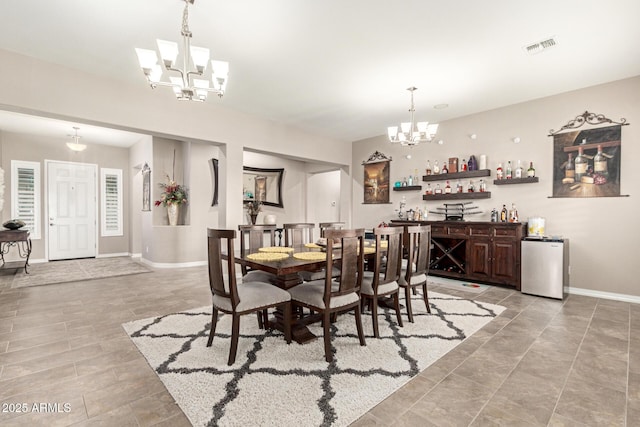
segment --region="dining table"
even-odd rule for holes
[[[251,269],[265,271],[273,274],[272,284],[286,290],[301,284],[303,280],[299,273],[305,271],[320,271],[326,267],[326,253],[323,246],[315,244],[309,244],[286,249],[282,247],[274,247],[273,251],[286,251],[287,257],[280,260],[268,260],[252,259],[250,251],[237,251],[234,258],[236,263],[243,264]],[[274,318],[268,319],[265,326],[284,331],[284,325],[287,321],[291,322],[292,339],[300,344],[314,340],[318,337],[308,329],[307,325],[321,320],[320,316],[309,315],[303,316],[299,313],[292,312],[291,319],[284,319],[284,310],[276,308]],[[310,260],[295,258],[294,253],[316,252],[325,256],[320,259]],[[365,258],[375,257],[375,251],[371,251],[371,243],[367,242],[365,248]],[[333,249],[334,261],[339,261],[341,255],[340,250]]]

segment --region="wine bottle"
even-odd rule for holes
[[[565,166],[565,178],[570,179],[575,179],[575,167],[573,159],[573,155],[572,153],[568,153],[568,158],[567,162]]]
[[[529,178],[535,177],[535,169],[533,166],[533,162],[530,162],[530,165],[527,171],[527,177],[531,177]]]
[[[605,156],[602,151],[602,145],[597,145],[597,153],[594,157],[594,173],[605,177],[608,176],[607,158]]]
[[[506,169],[506,179],[512,179],[512,170],[511,163],[512,162],[508,161]]]
[[[582,177],[587,175],[588,161],[583,152],[583,148],[581,145],[578,149],[578,154],[575,159],[574,163],[575,167],[575,179],[578,183]]]

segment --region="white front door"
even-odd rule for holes
[[[96,257],[96,250],[97,208],[96,187],[97,166],[88,164],[57,162],[47,162],[48,232],[48,258],[51,260]]]

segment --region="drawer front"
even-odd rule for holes
[[[432,235],[445,235],[447,234],[447,230],[445,226],[441,225],[431,225],[431,229]]]
[[[495,227],[494,230],[494,236],[499,237],[516,237],[518,234],[518,228],[514,227]]]
[[[490,236],[490,232],[491,228],[486,226],[481,226],[471,225],[469,228],[469,234],[472,236]]]
[[[452,226],[448,226],[448,234],[451,235],[455,235],[462,236],[466,235],[466,226],[464,225],[450,225]]]

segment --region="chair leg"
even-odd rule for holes
[[[397,320],[400,327],[403,327],[402,317],[401,314],[399,306],[400,306],[399,301],[399,288],[394,294],[394,303],[396,314]]]
[[[325,359],[328,363],[332,362],[331,342],[330,327],[331,323],[330,320],[330,312],[326,310],[323,314],[323,319],[324,339]]]
[[[379,336],[378,321],[377,315],[378,303],[377,298],[375,295],[371,300],[371,309],[372,315],[373,331],[374,337],[378,338]]]
[[[425,303],[427,312],[430,313],[431,313],[430,304],[429,304],[427,288],[427,284],[425,283],[423,286],[423,296]]]
[[[361,346],[366,346],[366,345],[362,323],[360,304],[359,304],[355,306],[355,314],[357,330],[360,343]]]
[[[259,329],[263,329],[265,328],[263,320],[263,313],[262,311],[258,311],[256,312],[258,324]]]
[[[408,286],[406,287],[405,288],[405,303],[407,307],[407,311],[408,319],[410,323],[414,323],[412,309],[411,300],[411,296],[410,287]],[[414,290],[415,292],[415,288],[411,288]]]
[[[233,314],[232,323],[232,328],[231,345],[229,355],[228,365],[232,365],[235,361],[237,351],[239,335],[239,329],[240,315],[236,314]]]
[[[284,305],[284,329],[285,339],[288,345],[291,343],[291,327],[292,313],[291,302],[286,302]]]
[[[213,309],[211,325],[210,332],[207,344],[207,347],[210,347],[212,343],[214,337],[217,324],[218,314],[218,310],[214,307]]]

